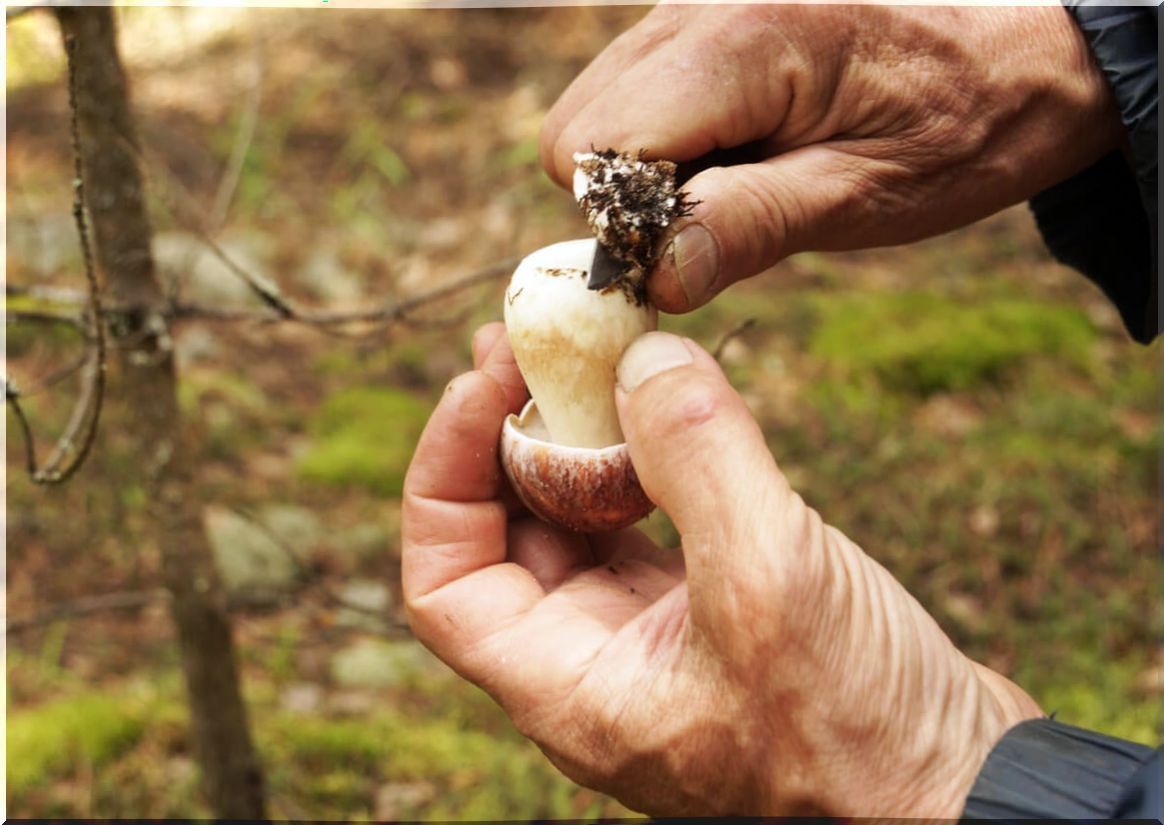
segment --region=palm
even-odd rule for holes
[[[521,682],[521,704],[540,717],[566,693],[572,693],[583,682],[613,686],[642,678],[644,645],[666,655],[686,617],[686,583],[681,551],[661,549],[638,530],[630,529],[609,535],[584,537],[553,530],[529,518],[511,522],[508,560],[531,572],[546,592],[520,619],[491,639],[490,648],[516,666],[530,665]]]

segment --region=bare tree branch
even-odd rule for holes
[[[416,319],[413,314],[431,305],[456,294],[499,279],[510,274],[521,258],[514,256],[460,277],[433,289],[400,301],[355,310],[297,309],[290,307],[290,316],[270,309],[223,308],[179,301],[174,301],[163,307],[162,314],[168,319],[267,323],[295,321],[316,327],[330,327],[372,323],[374,330],[361,333],[361,337],[383,329],[395,323],[404,323],[414,327],[433,328],[458,325],[465,320],[465,313],[458,313],[450,318],[434,319]],[[5,287],[9,295],[27,295],[61,303],[80,304],[85,300],[84,293],[76,290],[54,289],[9,284]],[[106,307],[107,312],[121,312],[130,309],[117,304],[111,304]]]
[[[73,215],[79,237],[88,289],[88,318],[91,353],[84,361],[89,367],[80,393],[65,429],[45,465],[38,468],[35,444],[28,421],[19,401],[21,395],[9,380],[5,380],[5,401],[16,415],[25,443],[26,462],[32,482],[43,485],[60,484],[70,479],[83,464],[91,450],[97,433],[104,398],[106,369],[105,319],[93,259],[85,216],[84,175],[76,94],[77,80],[76,76],[75,39],[70,36],[65,41],[68,70],[68,91],[74,174]]]
[[[741,336],[758,323],[756,317],[752,317],[744,320],[726,332],[722,337],[711,353],[715,360],[719,361],[723,355],[725,348],[732,340]]]

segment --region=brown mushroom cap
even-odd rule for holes
[[[532,399],[519,415],[508,415],[502,428],[500,457],[503,468],[519,498],[535,515],[552,524],[572,531],[589,533],[613,531],[630,525],[649,514],[655,506],[643,491],[631,462],[626,443],[600,448],[571,447],[552,443]]]

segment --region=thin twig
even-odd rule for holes
[[[32,481],[37,484],[46,485],[63,483],[73,476],[89,455],[95,440],[104,399],[106,368],[105,324],[99,284],[96,275],[85,215],[84,178],[77,99],[76,40],[71,34],[66,40],[71,137],[74,167],[74,189],[73,214],[80,242],[88,291],[88,315],[92,349],[85,363],[89,366],[80,396],[74,406],[68,423],[44,467],[38,467],[32,432],[20,403],[20,393],[9,380],[5,381],[5,400],[16,416],[25,440],[26,461]]]
[[[741,336],[750,329],[757,323],[757,319],[753,317],[744,320],[726,332],[712,351],[712,355],[716,361],[720,360],[726,347],[732,340]]]
[[[57,605],[38,613],[6,619],[5,630],[6,634],[16,634],[62,621],[86,618],[110,611],[139,609],[153,604],[169,602],[173,597],[164,587],[150,590],[116,592],[84,597]],[[268,608],[286,605],[286,600],[274,598],[268,594],[233,594],[227,598],[227,609],[240,610],[254,608]]]
[[[222,176],[207,221],[207,228],[210,234],[216,234],[222,227],[226,220],[230,205],[239,182],[257,125],[262,95],[264,74],[263,57],[261,45],[255,42],[255,58],[252,65],[252,78],[229,159]]]
[[[15,416],[20,429],[22,441],[24,445],[26,470],[31,478],[35,479],[38,470],[35,452],[34,440],[27,417],[19,400],[21,394],[19,390],[13,383],[10,377],[3,378],[6,403],[13,412]]]
[[[39,393],[59,383],[82,369],[90,360],[89,350],[85,350],[78,356],[63,366],[56,369],[44,377],[39,379],[37,383],[30,388],[21,388],[19,395],[25,397]]]
[[[291,320],[317,327],[330,327],[359,324],[373,324],[377,330],[398,322],[415,327],[436,328],[462,323],[465,319],[465,312],[444,319],[416,319],[413,314],[429,305],[464,291],[498,280],[512,271],[520,258],[513,256],[475,271],[430,290],[395,303],[353,310],[337,310],[293,309],[290,317],[267,308],[260,309],[215,307],[191,302],[175,301],[163,306],[159,312],[165,319],[268,323]],[[8,284],[6,288],[8,295],[38,297],[64,304],[81,304],[86,298],[81,291],[56,288],[49,291],[45,288]],[[111,304],[105,309],[116,312],[130,309],[117,304]]]
[[[140,608],[153,603],[169,600],[169,594],[164,588],[158,588],[153,590],[117,592],[85,597],[69,602],[57,605],[39,613],[28,616],[9,618],[6,624],[6,632],[10,634],[17,633],[63,620],[85,617],[102,612]]]
[[[322,578],[307,567],[297,553],[288,546],[284,540],[256,515],[244,509],[238,509],[237,513],[255,526],[291,561],[301,579],[313,585],[335,606],[373,617],[381,623],[381,635],[396,637],[402,635],[412,636],[411,630],[407,624],[393,620],[386,611],[371,608],[353,601],[332,589]]]
[[[340,311],[299,308],[285,296],[276,282],[247,270],[225,252],[207,231],[205,218],[199,215],[197,200],[179,180],[171,175],[165,175],[161,203],[169,212],[186,216],[178,221],[191,231],[224,266],[247,286],[257,298],[281,320],[296,322],[312,326],[328,334],[359,338],[380,332],[391,324],[404,321],[407,316],[425,305],[481,283],[499,278],[509,273],[520,259],[512,257],[443,286],[402,301],[364,310]],[[158,168],[165,170],[165,165],[123,136],[121,142],[142,161],[143,169]],[[341,328],[360,323],[373,323],[373,329],[352,334]],[[177,207],[175,198],[165,193],[177,194],[183,206]],[[425,324],[414,319],[409,322],[415,327]],[[156,180],[147,173],[147,181]],[[259,316],[250,320],[267,320]]]

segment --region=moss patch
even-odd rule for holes
[[[1028,356],[1044,353],[1078,363],[1084,359],[1096,332],[1080,310],[1025,300],[1000,298],[968,305],[936,294],[915,292],[891,294],[876,293],[845,297],[833,296],[819,302],[820,323],[811,337],[810,353],[846,371],[874,373],[886,387],[923,394],[964,390],[998,379]]]
[[[327,400],[308,425],[314,442],[297,462],[298,473],[305,479],[347,489],[362,488],[380,495],[400,495],[409,460],[430,412],[429,404],[408,393],[388,388],[355,388],[336,393]]]
[[[11,712],[7,721],[7,778],[9,793],[17,798],[33,789],[47,777],[70,774],[82,768],[98,769],[134,746],[146,725],[146,705],[139,701],[95,693],[62,698],[30,709]]]
[[[267,763],[299,776],[297,786],[281,788],[278,773],[272,779],[273,797],[295,796],[301,804],[327,808],[336,815],[359,817],[371,815],[375,790],[386,783],[425,783],[431,786],[431,797],[403,807],[398,813],[404,818],[493,820],[519,818],[572,818],[589,813],[594,815],[610,804],[601,797],[574,785],[556,771],[534,745],[511,730],[500,736],[465,728],[457,718],[418,718],[388,709],[359,719],[330,719],[282,714],[259,726],[258,733]]]

